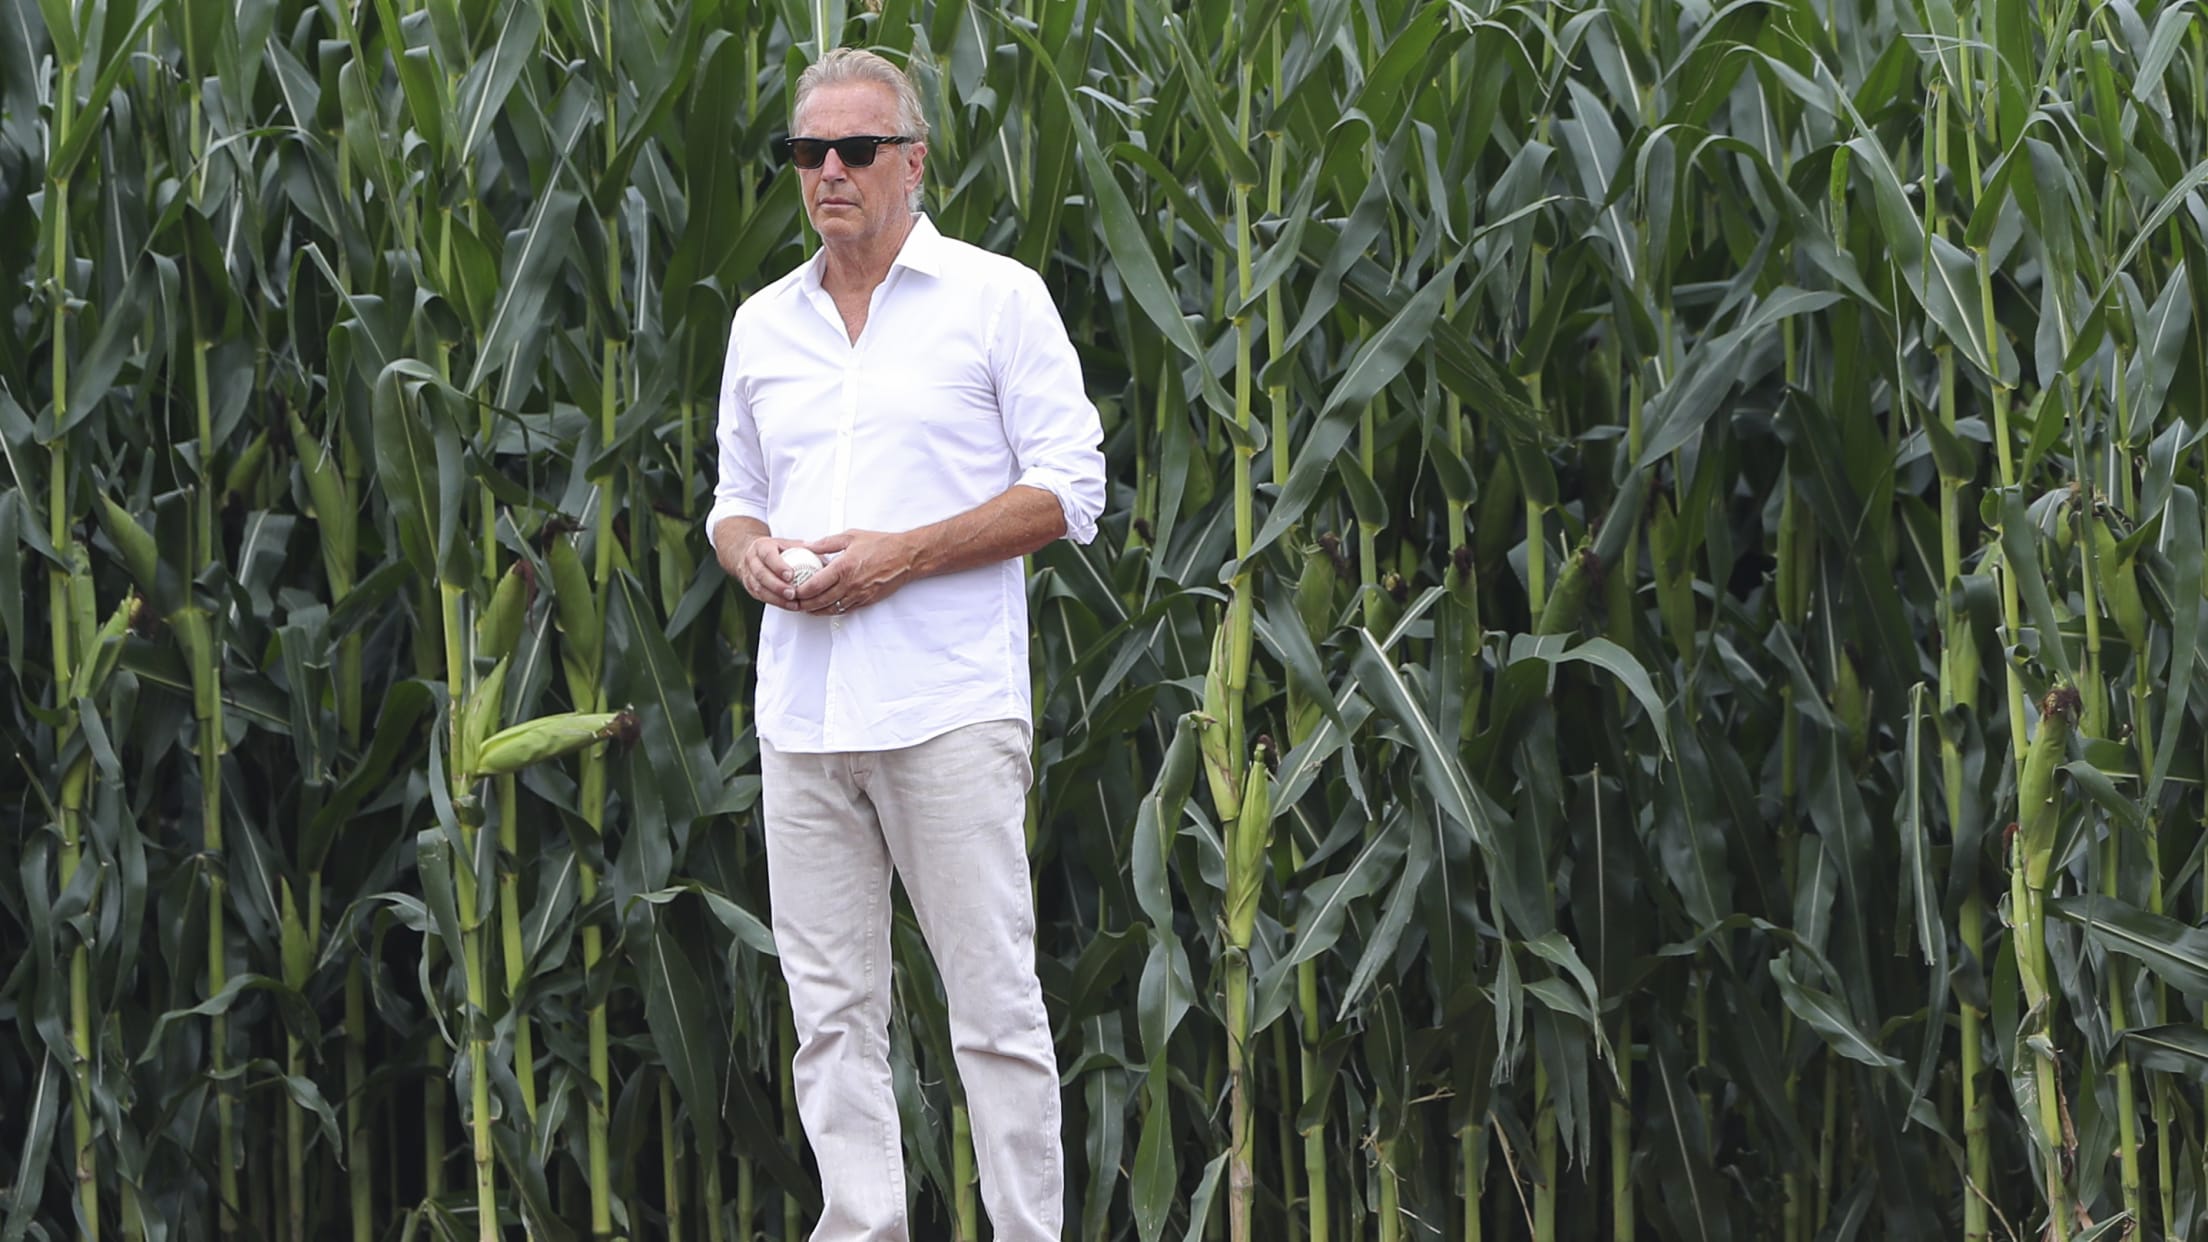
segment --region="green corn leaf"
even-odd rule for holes
[[[1380,238],[1386,225],[1388,200],[1384,184],[1375,179],[1365,186],[1337,234],[1323,240],[1315,236],[1305,245],[1325,247],[1321,250],[1307,249],[1303,258],[1318,270],[1303,292],[1301,315],[1285,337],[1283,357],[1268,362],[1259,379],[1268,386],[1283,381],[1279,371],[1291,365],[1294,350],[1330,314],[1342,297],[1345,278]],[[1298,229],[1296,236],[1303,237],[1305,232]]]
[[[132,63],[131,49],[168,7],[170,0],[139,0],[132,6],[119,5],[108,11],[112,14],[129,14],[129,23],[119,39],[111,29],[103,38],[102,61],[84,100],[80,104],[73,123],[49,158],[48,175],[59,180],[71,177],[98,134],[109,102]],[[56,0],[41,0],[41,9],[49,9]],[[56,47],[58,53],[63,45],[57,38]],[[73,43],[76,37],[73,33],[66,37]],[[49,34],[58,27],[49,24]],[[61,53],[65,59],[71,59],[70,53]]]
[[[1568,637],[1564,635],[1522,636],[1514,638],[1509,650],[1508,665],[1516,665],[1525,661],[1538,661],[1553,666],[1565,663],[1583,663],[1610,673],[1641,705],[1667,757],[1671,754],[1669,712],[1644,666],[1630,651],[1604,638],[1590,638],[1567,647]]]
[[[1384,831],[1372,834],[1344,869],[1307,885],[1298,899],[1295,917],[1295,937],[1290,951],[1267,966],[1255,984],[1256,1002],[1253,1029],[1262,1029],[1288,1006],[1287,989],[1295,985],[1295,967],[1320,956],[1339,942],[1346,921],[1358,904],[1380,890],[1395,873],[1410,843],[1407,831]]]
[[[641,736],[637,753],[652,770],[671,817],[684,826],[706,816],[734,810],[706,744],[690,678],[662,630],[643,587],[631,575],[620,574],[612,587],[606,621],[612,691],[617,701],[636,704]]]
[[[1168,879],[1172,843],[1179,831],[1183,807],[1199,765],[1198,724],[1194,714],[1186,714],[1178,719],[1157,779],[1140,804],[1132,838],[1131,871],[1135,895],[1140,907],[1160,934],[1169,934],[1173,924],[1173,908]]]
[[[2048,912],[2081,928],[2089,939],[2106,950],[2138,960],[2166,983],[2193,999],[2208,998],[2208,932],[2098,894],[2054,898],[2047,903]]]
[[[1214,90],[1215,68],[1203,63],[1189,42],[1183,23],[1168,15],[1163,28],[1188,93],[1187,105],[1207,143],[1212,157],[1231,184],[1253,187],[1261,183],[1262,175],[1255,160],[1237,139],[1222,101]]]
[[[688,955],[667,928],[664,918],[654,918],[651,934],[630,944],[631,961],[643,981],[647,1023],[658,1055],[690,1113],[692,1130],[701,1160],[717,1160],[720,1144],[719,1089],[716,1056],[728,1040],[719,1029],[718,1013]]]
[[[1390,893],[1343,988],[1336,1017],[1339,1022],[1356,1010],[1366,991],[1374,987],[1411,921],[1420,888],[1435,863],[1437,848],[1432,834],[1422,831],[1405,816],[1399,816],[1382,825],[1380,831],[1399,833],[1407,838],[1400,869],[1394,877]]]
[[[2128,402],[2127,418],[2124,425],[2111,427],[2111,435],[2119,442],[2134,442],[2157,423],[2177,374],[2182,352],[2192,338],[2193,298],[2185,261],[2181,261],[2165,276],[2163,289],[2152,305],[2135,315],[2139,342],[2124,376]],[[2136,291],[2127,285],[2127,296]]]
[[[487,324],[465,388],[480,394],[487,379],[507,367],[523,336],[539,331],[545,303],[554,281],[571,258],[576,216],[582,198],[571,191],[554,189],[537,199],[524,225],[506,238],[498,299]]]
[[[1014,27],[1009,32],[1033,52],[1043,73],[1060,93],[1073,121],[1073,137],[1079,149],[1102,232],[1121,280],[1146,317],[1178,350],[1192,360],[1206,401],[1214,411],[1225,412],[1234,408],[1206,362],[1206,352],[1181,311],[1155,255],[1148,236],[1105,159],[1097,139],[1047,53],[1027,31]]]
[[[142,1051],[134,1063],[140,1066],[153,1064],[163,1051],[163,1042],[171,1025],[193,1019],[230,1013],[242,997],[249,993],[264,993],[278,1008],[299,1021],[299,1030],[314,1026],[306,1000],[277,979],[253,973],[237,973],[231,975],[215,994],[192,1006],[165,1011],[155,1018],[145,1038]]]
[[[692,157],[684,165],[691,226],[677,242],[665,273],[666,286],[672,293],[688,290],[720,271],[716,257],[732,248],[734,235],[743,222],[739,208],[742,153],[727,138],[729,127],[741,122],[743,43],[732,31],[715,30],[707,34],[698,47],[699,64],[685,127],[685,140]]]
[[[1233,247],[1215,216],[1194,195],[1190,186],[1153,153],[1132,143],[1120,141],[1106,150],[1113,162],[1130,166],[1163,192],[1173,206],[1176,220],[1197,233],[1206,243],[1222,253],[1232,252]],[[1291,254],[1285,257],[1291,261],[1295,257]],[[1273,258],[1272,251],[1266,257]]]
[[[1212,1215],[1211,1206],[1215,1199],[1228,1161],[1228,1153],[1222,1152],[1206,1163],[1190,1202],[1190,1224],[1183,1236],[1183,1242],[1195,1242],[1206,1234]]]
[[[463,165],[474,160],[482,144],[490,135],[495,117],[504,107],[529,58],[536,49],[543,25],[539,6],[522,0],[510,0],[498,15],[490,49],[470,67],[456,88],[456,155]]]
[[[2199,609],[2187,603],[2202,596],[2203,555],[2201,506],[2197,495],[2191,488],[2179,487],[2171,491],[2162,532],[2162,550],[2170,571],[2167,593],[2172,620],[2170,666],[2175,669],[2193,669],[2199,654]],[[2170,678],[2157,734],[2161,738],[2175,738],[2188,702],[2193,680],[2191,676]],[[2174,747],[2164,746],[2157,749],[2153,771],[2143,791],[2143,803],[2155,806],[2174,760]]]
[[[1846,1058],[1876,1068],[1899,1070],[1901,1061],[1885,1053],[1857,1025],[1838,998],[1800,982],[1793,973],[1789,954],[1783,952],[1768,965],[1769,974],[1778,984],[1787,1008],[1815,1031],[1833,1051]]]
[[[1319,412],[1317,425],[1307,436],[1279,496],[1253,539],[1252,554],[1265,548],[1304,518],[1327,472],[1348,460],[1340,455],[1357,416],[1388,383],[1392,382],[1425,346],[1462,257],[1444,266],[1375,334],[1362,345],[1328,395]]]
[[[1653,1067],[1653,1106],[1664,1141],[1656,1148],[1656,1162],[1666,1170],[1666,1184],[1675,1189],[1661,1197],[1663,1210],[1679,1236],[1705,1242],[1729,1242],[1733,1235],[1728,1207],[1730,1199],[1721,1188],[1711,1157],[1709,1136],[1684,1070],[1686,1059],[1668,1025],[1661,1027],[1651,1040],[1658,1045]]]
[[[1440,744],[1438,734],[1400,675],[1370,632],[1360,629],[1353,663],[1361,691],[1386,715],[1405,729],[1421,761],[1418,775],[1441,809],[1468,833],[1483,855],[1493,858],[1498,851],[1499,813],[1473,783],[1459,760]]]
[[[1750,356],[1766,345],[1784,321],[1828,308],[1842,299],[1835,293],[1782,288],[1764,297],[1735,330],[1702,339],[1689,354],[1675,379],[1649,401],[1644,444],[1635,465],[1645,467],[1665,458],[1697,437],[1735,384],[1760,378],[1744,370]]]
[[[1148,1092],[1149,1106],[1142,1121],[1131,1181],[1131,1205],[1140,1242],[1156,1242],[1163,1234],[1172,1204],[1177,1200],[1178,1169],[1172,1134],[1173,1126],[1169,1092],[1164,1083],[1165,1065],[1162,1054],[1153,1062]]]
[[[38,0],[38,8],[44,23],[44,30],[55,55],[63,66],[74,68],[82,61],[83,46],[77,30],[73,4],[68,0]]]
[[[433,411],[426,391],[436,380],[418,363],[401,359],[383,371],[375,386],[375,460],[378,477],[390,506],[408,562],[421,579],[437,580],[456,540],[458,495],[443,483],[461,449],[450,422]]]
[[[2075,681],[2073,665],[2052,605],[2035,537],[2035,527],[2028,515],[2021,494],[2012,490],[1999,494],[2000,539],[2003,571],[2013,576],[2029,617],[2038,630],[2040,658],[2066,681]]]
[[[26,1102],[18,1164],[8,1195],[8,1208],[5,1218],[0,1220],[0,1242],[19,1242],[27,1236],[41,1204],[47,1161],[69,1093],[69,1077],[57,1057],[40,1057],[37,1083]]]
[[[10,672],[20,679],[25,629],[24,599],[28,586],[23,574],[21,522],[25,519],[24,507],[17,491],[0,492],[0,645],[4,645]]]
[[[392,59],[407,107],[403,120],[426,143],[433,163],[444,163],[447,135],[453,129],[445,83],[446,68],[437,62],[431,41],[427,38],[427,11],[412,13],[401,19],[390,0],[375,0],[387,52]]]
[[[2119,1036],[2134,1065],[2142,1069],[2183,1075],[2198,1082],[2208,1083],[2208,1033],[2196,1024],[2174,1023],[2122,1031]]]

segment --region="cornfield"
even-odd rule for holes
[[[2202,488],[2208,471],[2208,21],[2184,0],[1448,0],[885,0],[0,0],[0,641],[7,664],[0,937],[0,1239],[799,1238],[818,1200],[784,1073],[792,1041],[766,910],[748,674],[754,613],[704,545],[716,383],[732,307],[809,253],[795,175],[772,157],[797,70],[834,45],[876,46],[912,68],[934,123],[928,207],[944,231],[1035,265],[1056,293],[1104,420],[1114,491],[1101,538],[1032,559],[1038,764],[1029,820],[1045,982],[1065,1084],[1070,1236],[1089,1239],[2208,1239],[2208,705]],[[983,1236],[939,983],[905,916],[892,1043],[919,1237]]]

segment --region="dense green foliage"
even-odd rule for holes
[[[1581,0],[1576,4],[1307,0],[768,3],[743,0],[0,0],[0,744],[0,1238],[800,1237],[815,1195],[786,1094],[787,1018],[765,918],[748,688],[751,610],[703,544],[715,387],[731,308],[807,252],[794,175],[770,157],[796,68],[837,43],[910,55],[932,112],[930,209],[945,231],[1034,263],[1057,293],[1104,416],[1115,492],[1100,540],[1034,558],[1038,756],[1032,853],[1067,1102],[1072,1237],[1777,1239],[2200,1236],[2208,1205],[2202,646],[2208,36],[2196,4],[2150,0]],[[922,1236],[977,1235],[974,1181],[938,987],[907,918],[893,1042]]]

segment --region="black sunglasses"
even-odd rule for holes
[[[856,135],[835,139],[804,137],[783,138],[778,144],[782,152],[800,169],[811,170],[821,167],[829,150],[833,149],[845,167],[860,168],[869,166],[874,162],[879,146],[914,143],[917,139],[907,136],[886,136]]]

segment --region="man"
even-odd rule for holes
[[[900,1139],[888,1063],[890,873],[900,875],[947,990],[953,1050],[970,1107],[982,1194],[998,1240],[1042,1242],[1060,1237],[1063,1187],[1057,1066],[1034,963],[1034,917],[1023,841],[1031,730],[1025,590],[1019,558],[1062,535],[1088,542],[1105,495],[1099,424],[1062,323],[1038,275],[1015,262],[945,238],[917,211],[928,133],[913,86],[893,64],[867,52],[837,49],[797,82],[790,153],[821,248],[814,259],[745,302],[734,317],[721,396],[718,487],[707,525],[721,566],[763,604],[756,713],[773,922],[799,1041],[793,1071],[799,1110],[821,1172],[825,1206],[813,1242],[909,1238]],[[797,584],[784,555],[797,547],[824,555],[827,566]]]

